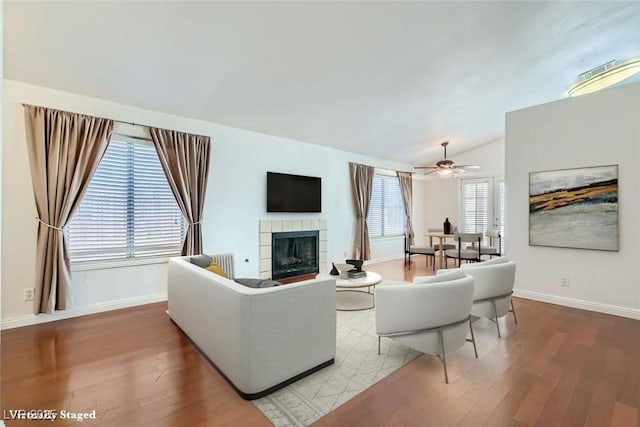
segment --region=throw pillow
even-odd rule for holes
[[[221,266],[214,262],[211,262],[206,268],[206,270],[221,276],[227,278],[227,274]]]
[[[213,261],[213,258],[210,256],[205,254],[202,254],[198,255],[189,257],[189,261],[193,264],[203,268],[207,268]]]
[[[281,283],[276,281],[270,280],[261,279],[245,278],[238,278],[233,280],[242,285],[253,288],[266,288],[275,286],[279,286]]]

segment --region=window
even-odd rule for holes
[[[405,222],[405,212],[398,178],[395,176],[379,174],[376,173],[374,177],[371,202],[368,217],[368,227],[370,237],[400,236],[404,234]]]
[[[470,179],[466,180],[461,180],[461,231],[467,233],[484,233],[487,229],[492,228],[498,229],[502,236],[502,248],[504,254],[504,197],[505,189],[503,180],[494,181],[493,179]],[[489,244],[488,238],[484,237],[483,244]]]
[[[79,206],[65,231],[68,242],[69,254],[72,262],[115,260],[176,255],[180,253],[185,232],[185,221],[166,179],[155,150],[150,142],[133,141],[126,137],[114,134]]]
[[[496,196],[497,202],[497,209],[498,215],[496,215],[496,225],[499,230],[502,237],[502,253],[505,254],[505,238],[504,240],[505,232],[505,181],[501,180],[497,182],[497,192]]]
[[[483,233],[488,228],[489,220],[488,212],[489,184],[487,180],[462,180],[462,215],[461,228],[463,233]]]

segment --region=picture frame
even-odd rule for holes
[[[533,172],[529,172],[529,245],[609,251],[618,251],[618,164]]]

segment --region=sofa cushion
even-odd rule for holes
[[[199,254],[201,255],[192,256],[189,258],[189,262],[193,264],[203,268],[207,268],[213,261],[213,259],[211,256],[204,254]]]
[[[233,280],[242,285],[253,288],[265,288],[282,285],[281,283],[276,281],[263,279],[245,278],[238,278]]]
[[[227,274],[221,266],[214,262],[211,262],[209,266],[206,267],[206,270],[221,276],[227,278]]]

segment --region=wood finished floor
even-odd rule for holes
[[[440,361],[432,356],[423,355],[318,421],[317,426],[626,426],[640,427],[640,321],[578,310],[516,298],[518,325],[510,318],[501,320],[504,337],[498,340],[494,324],[484,319],[475,324],[479,360],[472,357],[472,349],[466,347],[448,356],[450,384],[445,385]],[[85,420],[81,426],[269,426],[269,422],[252,404],[239,398],[166,316],[166,303],[149,305],[45,324],[2,331],[2,409],[64,409],[74,411],[97,411],[98,420]],[[416,275],[433,274],[424,264],[424,257],[414,256],[409,270],[399,260],[366,267],[394,280],[410,280]],[[9,426],[46,425],[71,425],[67,420],[52,422],[8,421]]]

